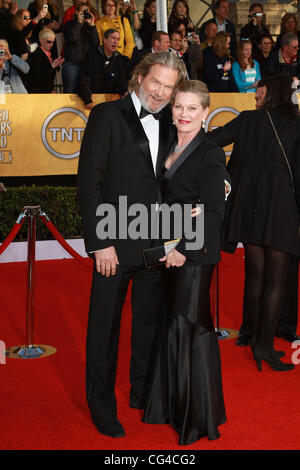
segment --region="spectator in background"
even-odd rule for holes
[[[0,49],[4,51],[4,56],[0,58],[0,93],[7,93],[26,94],[27,91],[24,85],[20,76],[20,72],[23,74],[27,74],[29,70],[29,66],[27,62],[15,55],[11,55],[7,41],[4,39],[0,39]]]
[[[186,28],[186,32],[190,32],[194,31],[194,25],[191,19],[189,9],[188,2],[185,0],[175,0],[172,9],[169,19],[168,27],[169,31],[174,29],[174,22],[175,24],[179,20],[184,23]]]
[[[141,28],[141,23],[138,15],[139,11],[136,6],[135,0],[128,0],[126,1],[122,1],[119,5],[119,14],[121,17],[123,24],[123,18],[127,18],[130,24],[135,44],[138,49],[143,49],[143,44],[141,39],[137,31]]]
[[[133,51],[135,45],[133,36],[130,24],[127,18],[123,18],[123,22],[121,16],[117,14],[118,4],[116,0],[102,0],[101,3],[102,12],[104,16],[95,22],[95,25],[99,34],[100,44],[102,44],[104,32],[109,29],[117,29],[120,34],[120,39],[119,44],[117,49],[119,53],[126,56],[131,59]]]
[[[151,50],[145,50],[146,54],[148,52],[153,52],[168,51],[170,46],[170,39],[168,33],[167,33],[163,31],[155,31],[152,36],[151,44],[152,44]]]
[[[205,40],[204,42],[201,42],[201,49],[203,50],[207,47],[211,47],[218,31],[217,25],[216,25],[215,21],[211,21],[207,23],[204,30],[206,39]]]
[[[73,5],[66,10],[63,16],[62,22],[64,27],[65,26],[67,22],[73,20],[76,9],[78,3],[85,3],[88,7],[90,11],[93,15],[94,17],[94,21],[96,21],[100,18],[99,14],[96,9],[92,6],[88,0],[83,0],[85,1],[79,0],[73,0]]]
[[[39,22],[38,27],[34,29],[33,33],[31,38],[32,42],[39,43],[39,32],[45,27],[52,29],[54,33],[58,33],[62,31],[62,26],[59,21],[59,17],[58,8],[55,3],[51,0],[36,0],[28,5],[28,11],[33,19],[38,13],[40,11],[47,7],[47,13],[45,17]],[[58,54],[56,39],[53,45],[51,53],[53,58],[57,58]]]
[[[146,0],[143,11],[143,17],[141,20],[141,27],[138,32],[142,40],[143,44],[146,49],[151,47],[151,41],[153,33],[156,31],[156,0]]]
[[[10,25],[15,13],[17,12],[18,8],[17,1],[12,2],[12,0],[1,0],[0,3],[0,31],[2,36],[6,38],[8,37],[8,34],[10,29]]]
[[[203,52],[203,60],[202,77],[210,92],[234,92],[238,91],[232,73],[231,58],[229,50],[230,46],[230,34],[226,32],[218,32],[215,38],[212,47],[207,47]]]
[[[99,38],[97,30],[94,23],[94,17],[86,3],[78,3],[75,10],[74,19],[66,23],[65,28],[65,46],[64,53],[65,61],[62,72],[64,93],[78,93],[78,84],[80,69],[80,65],[85,58],[90,49],[99,45]]]
[[[202,54],[199,37],[194,33],[190,33],[192,36],[189,38],[185,37],[183,38],[180,33],[176,31],[170,34],[170,43],[171,47],[170,50],[175,53],[178,57],[184,61],[189,79],[198,80],[198,70],[200,67],[202,60]]]
[[[269,56],[274,45],[274,43],[272,37],[267,35],[263,34],[260,38],[258,45],[258,49],[255,54],[254,52],[253,55],[254,59],[258,61],[260,66],[261,75],[263,76],[264,72]]]
[[[252,44],[250,40],[243,40],[239,42],[237,49],[237,61],[233,63],[232,67],[232,71],[234,79],[238,88],[239,92],[243,93],[247,93],[251,92],[255,93],[258,82],[261,78],[259,63],[253,59],[252,54]]]
[[[59,57],[53,60],[52,59],[51,50],[55,40],[55,34],[51,29],[45,28],[39,32],[39,41],[40,45],[34,53],[30,54],[28,61],[30,68],[28,75],[27,87],[28,93],[54,93],[54,84],[56,72],[58,70],[59,66],[63,64],[65,58]]]
[[[230,52],[232,57],[236,57],[236,43],[237,45],[235,27],[233,23],[228,19],[229,11],[229,4],[228,0],[217,0],[214,5],[214,20],[218,28],[218,32],[226,32],[230,34]],[[203,42],[206,40],[205,29],[207,24],[211,22],[211,19],[202,24],[199,35],[200,35],[200,41]]]
[[[256,54],[258,51],[258,45],[260,41],[260,37],[264,34],[265,35],[271,36],[269,31],[265,24],[265,18],[263,10],[263,6],[259,3],[253,3],[249,9],[249,23],[241,29],[240,38],[243,39],[250,39],[252,43],[253,47],[253,54]]]
[[[279,49],[281,47],[281,43],[282,35],[286,33],[292,33],[296,35],[298,39],[298,43],[300,39],[300,32],[298,29],[298,21],[297,16],[291,13],[288,13],[282,17],[281,22],[280,33],[276,40],[275,49]]]
[[[24,9],[19,9],[15,14],[11,22],[11,26],[8,35],[8,41],[11,53],[15,54],[27,61],[28,58],[29,46],[31,42],[30,40],[33,31],[39,27],[38,23],[46,16],[47,12],[43,10],[40,11],[34,19],[32,19],[28,10]]]
[[[105,31],[103,38],[103,44],[97,48],[91,48],[81,67],[79,83],[79,90],[78,94],[82,98],[87,109],[92,109],[94,105],[92,98],[92,93],[109,93],[123,95],[127,92],[128,82],[127,68],[129,60],[126,56],[122,56],[117,50],[120,37],[119,31],[114,29],[110,29]]]
[[[291,76],[295,80],[300,79],[300,64],[299,45],[297,36],[292,33],[285,33],[282,37],[281,44],[281,48],[278,50],[273,50],[270,54],[264,70],[264,76],[272,76],[282,74],[286,74]]]

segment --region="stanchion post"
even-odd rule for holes
[[[15,351],[20,358],[31,358],[38,357],[45,352],[40,346],[35,346],[33,341],[34,321],[34,299],[35,277],[35,255],[36,233],[36,216],[40,214],[40,206],[26,206],[23,210],[28,222],[28,239],[27,262],[27,302],[26,335],[26,344],[17,351]]]

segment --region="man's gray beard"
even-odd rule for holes
[[[152,110],[149,106],[143,88],[143,84],[141,84],[139,88],[139,99],[143,108],[150,113],[158,113],[168,105],[169,101],[163,103],[160,107],[155,110]]]

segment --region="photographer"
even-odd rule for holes
[[[266,35],[271,36],[269,30],[264,24],[265,18],[262,5],[258,3],[255,3],[250,6],[248,18],[249,18],[249,23],[242,28],[240,36],[241,39],[248,39],[252,42],[253,46],[253,54],[256,55],[259,51],[258,43],[260,43],[260,39],[263,34]]]
[[[86,3],[79,3],[76,8],[74,19],[66,23],[65,28],[65,48],[64,52],[65,62],[63,66],[63,71],[62,75],[63,79],[64,93],[77,93],[78,89],[78,84],[80,69],[80,65],[91,48],[99,46],[99,37],[94,22],[94,17]]]
[[[120,34],[118,30],[114,29],[109,29],[104,32],[103,40],[103,44],[95,48],[91,48],[81,67],[79,82],[79,89],[78,94],[83,100],[87,109],[92,109],[94,105],[92,98],[92,93],[107,93],[123,95],[127,92],[128,82],[128,69],[129,59],[125,56],[121,55],[117,50],[120,38]]]
[[[27,74],[29,70],[29,64],[19,57],[10,53],[7,41],[4,39],[0,39],[0,93],[9,93],[26,94],[27,91],[23,83],[19,73]]]
[[[179,58],[183,60],[186,66],[187,71],[189,79],[198,79],[198,71],[201,65],[202,59],[202,53],[199,36],[197,36],[194,32],[188,33],[188,37],[183,37],[178,31],[174,31],[170,33],[170,51],[174,52]]]
[[[26,82],[28,93],[54,93],[54,82],[56,73],[64,61],[63,57],[59,57],[53,60],[51,53],[51,50],[55,41],[55,34],[51,29],[45,28],[39,32],[39,41],[40,45],[34,53],[30,54],[28,61],[30,68]]]

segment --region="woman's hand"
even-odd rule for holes
[[[48,14],[48,10],[44,10],[43,7],[38,13],[36,17],[35,16],[34,20],[37,24],[41,19],[45,18]]]
[[[52,65],[51,63],[53,69],[63,64],[65,60],[63,57],[59,56],[59,57],[54,60],[53,59]]]
[[[166,256],[160,259],[159,261],[165,261],[165,264],[166,268],[173,267],[182,267],[186,260],[186,257],[180,253],[174,248],[173,250],[169,252]]]
[[[192,218],[197,216],[201,214],[202,213],[202,209],[199,205],[198,207],[196,207],[192,209],[191,210],[191,216]]]
[[[230,61],[226,61],[223,68],[224,71],[229,71],[231,68],[231,63]]]
[[[90,12],[89,12],[91,16],[89,17],[91,18],[86,19],[86,21],[90,26],[94,26],[94,22],[95,20],[94,15]]]

